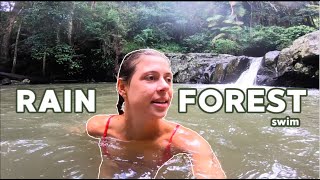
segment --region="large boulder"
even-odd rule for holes
[[[295,40],[291,46],[282,50],[279,55],[277,66],[277,70],[278,72],[276,80],[274,81],[272,85],[277,86],[296,87],[319,88],[319,50],[320,30],[307,34]]]
[[[320,30],[307,34],[293,41],[292,45],[279,51],[273,51],[269,52],[264,56],[262,65],[258,72],[257,77],[257,85],[277,86],[290,87],[319,88],[319,44]]]

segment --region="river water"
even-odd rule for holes
[[[96,83],[92,84],[67,84],[33,85],[1,86],[1,178],[97,178],[101,158],[97,140],[88,137],[85,131],[86,122],[93,115],[106,113],[111,114],[117,113],[115,106],[117,98],[115,83]],[[308,96],[302,98],[302,113],[292,113],[292,99],[285,97],[287,104],[287,110],[281,114],[263,113],[225,113],[222,108],[219,112],[210,114],[204,112],[196,105],[188,105],[188,113],[178,113],[178,88],[197,88],[199,93],[202,89],[212,87],[222,91],[227,85],[174,84],[174,99],[165,119],[177,122],[196,131],[208,141],[219,160],[228,178],[319,178],[319,89],[308,89]],[[85,91],[89,88],[96,88],[96,113],[90,113],[86,111],[82,113],[54,113],[50,110],[46,113],[16,113],[16,88],[23,89],[32,89],[38,97],[34,105],[38,108],[42,96],[46,88],[54,89],[60,101],[63,102],[63,89],[76,89],[80,88]],[[272,127],[269,122],[273,118],[283,118],[287,116],[294,118],[299,118],[301,123],[300,127]],[[267,90],[272,87],[259,87]],[[173,172],[171,177],[178,178],[173,174],[179,174]],[[234,88],[243,88],[230,85]]]

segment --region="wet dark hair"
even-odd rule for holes
[[[170,65],[170,61],[162,52],[152,49],[140,49],[131,52],[125,55],[120,65],[117,78],[122,80],[126,82],[128,84],[130,84],[131,79],[136,69],[136,66],[138,63],[137,59],[139,59],[141,55],[150,55],[162,57],[168,61]],[[123,109],[122,111],[122,106],[124,102],[124,98],[119,94],[118,95],[117,110],[120,115],[124,113]]]

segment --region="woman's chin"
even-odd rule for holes
[[[160,119],[166,116],[167,112],[167,111],[163,112],[156,112],[152,113],[153,116]]]

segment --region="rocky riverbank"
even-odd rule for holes
[[[257,74],[252,74],[252,76],[256,76],[256,85],[292,87],[319,88],[319,43],[320,31],[316,31],[309,34],[307,34],[295,40],[291,46],[280,51],[273,51],[266,53],[263,57]],[[251,62],[262,57],[235,56],[224,54],[202,53],[189,53],[185,54],[177,53],[167,53],[167,55],[171,61],[174,78],[174,83],[194,83],[217,84],[235,83],[240,76],[240,75],[250,67]]]

